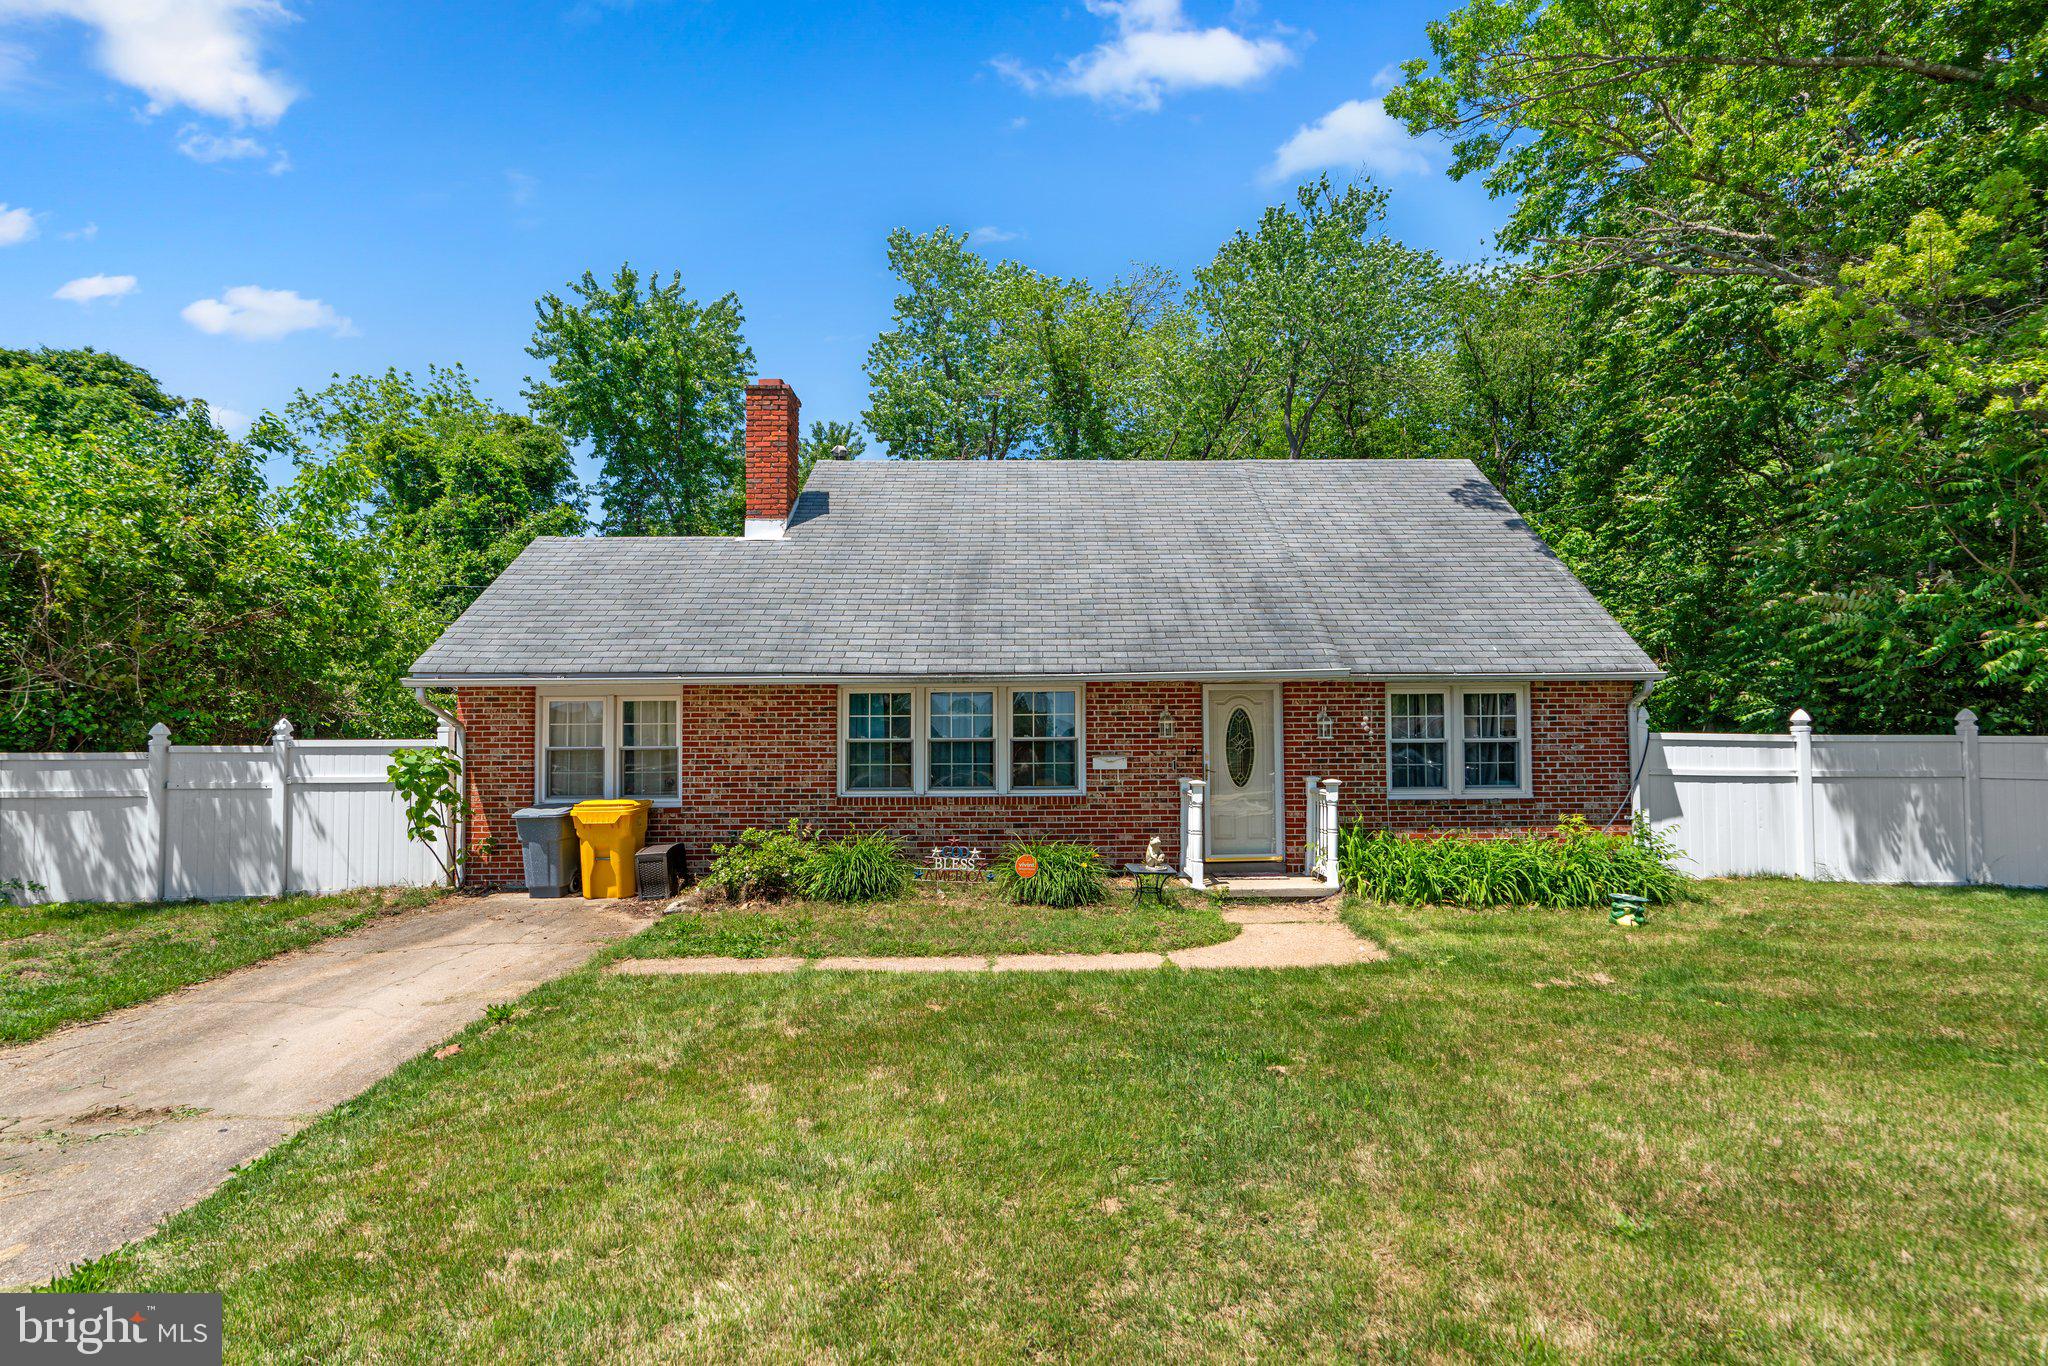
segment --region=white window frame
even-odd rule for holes
[[[1087,791],[1086,688],[1080,682],[1020,680],[1000,683],[981,681],[941,681],[928,683],[884,682],[840,685],[835,742],[838,796],[855,799],[936,799],[1004,797],[1027,798],[1083,796]],[[930,716],[929,697],[932,692],[993,692],[995,711],[995,786],[984,788],[929,788]],[[1013,788],[1011,784],[1012,698],[1016,692],[1067,691],[1075,696],[1076,785],[1063,788]],[[855,789],[848,786],[848,737],[851,695],[888,692],[912,694],[911,787],[884,789]]]
[[[1526,683],[1494,683],[1473,682],[1448,684],[1386,684],[1382,721],[1381,760],[1386,772],[1387,796],[1394,800],[1501,800],[1526,799],[1533,796],[1532,779],[1533,764],[1530,689]],[[1516,699],[1518,781],[1515,787],[1465,787],[1464,696],[1474,694],[1512,694]],[[1447,786],[1439,788],[1400,788],[1393,785],[1393,700],[1396,695],[1435,695],[1444,700]]]
[[[589,798],[553,797],[546,790],[548,714],[551,702],[596,701],[604,706],[604,761],[603,798],[621,797],[623,762],[623,701],[663,701],[675,704],[677,711],[677,738],[678,796],[647,798],[656,809],[680,807],[682,722],[681,693],[657,690],[604,691],[600,690],[555,690],[536,693],[535,736],[534,805],[561,808]]]

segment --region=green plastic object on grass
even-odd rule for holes
[[[1611,906],[1610,923],[1630,927],[1639,926],[1647,920],[1647,899],[1641,896],[1618,892],[1609,894]]]

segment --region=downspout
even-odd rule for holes
[[[464,871],[456,862],[457,855],[466,850],[467,824],[464,813],[466,809],[466,730],[456,715],[429,698],[426,687],[416,687],[412,690],[420,704],[447,727],[453,738],[453,752],[458,764],[457,789],[459,795],[465,799],[457,808],[451,834],[449,853],[450,867],[456,869],[455,884],[459,888],[464,878]]]
[[[1640,781],[1647,760],[1648,744],[1647,702],[1661,679],[1645,679],[1640,682],[1632,694],[1629,703],[1629,739],[1631,780],[1623,804],[1633,812],[1641,810]],[[1612,825],[1623,807],[1618,807],[1608,824]]]

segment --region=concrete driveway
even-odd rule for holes
[[[256,965],[0,1053],[0,1285],[31,1284],[139,1237],[220,1185],[234,1167],[248,1161],[501,1002],[580,965],[601,947],[645,925],[650,914],[631,903],[539,900],[513,895],[458,901],[376,922],[356,933]]]

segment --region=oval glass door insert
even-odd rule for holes
[[[1227,723],[1225,734],[1225,754],[1228,773],[1236,787],[1245,787],[1252,773],[1255,755],[1255,740],[1253,726],[1246,710],[1241,707],[1234,710]]]

